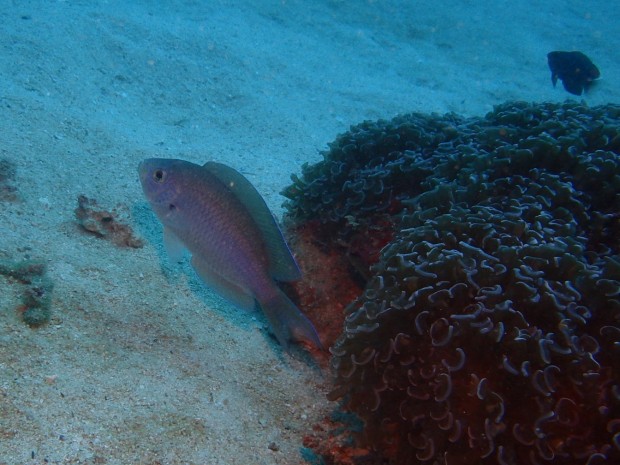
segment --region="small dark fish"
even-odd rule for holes
[[[322,346],[312,324],[279,288],[276,281],[294,281],[300,279],[301,274],[276,222],[263,199],[249,181],[234,169],[219,163],[209,162],[202,166],[181,160],[163,159],[147,159],[140,163],[138,171],[144,193],[164,227],[164,243],[172,260],[179,260],[185,247],[192,254],[191,263],[196,272],[207,285],[240,308],[253,310],[258,302],[278,340],[287,349],[289,341],[304,341],[318,347]]]
[[[551,71],[551,79],[555,88],[558,78],[561,80],[565,90],[575,95],[580,95],[587,90],[600,75],[600,71],[585,54],[578,51],[567,52],[565,51],[555,51],[548,53],[548,64]]]

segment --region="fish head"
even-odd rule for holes
[[[187,162],[181,160],[152,158],[144,160],[140,163],[138,169],[139,177],[145,196],[158,217],[163,220],[169,218],[174,215],[177,209],[177,203],[182,185],[183,174],[185,170]]]

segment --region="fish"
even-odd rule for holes
[[[561,80],[565,90],[574,95],[580,95],[586,91],[600,75],[600,71],[588,57],[581,52],[577,51],[565,52],[567,51],[553,51],[547,54],[549,68],[551,71],[551,81],[555,88],[558,78]]]
[[[164,228],[164,244],[169,257],[179,262],[186,250],[191,254],[191,265],[203,282],[214,291],[239,308],[250,311],[259,306],[268,321],[271,331],[283,347],[288,350],[291,342],[302,342],[321,349],[321,343],[313,324],[282,291],[277,282],[291,282],[301,279],[301,272],[272,213],[255,187],[240,173],[227,165],[213,161],[200,165],[177,159],[150,158],[142,161],[138,167],[139,177],[145,197]]]

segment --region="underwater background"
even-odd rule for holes
[[[619,446],[617,340],[617,290],[618,138],[618,106],[590,112],[588,108],[620,102],[619,15],[614,4],[601,1],[497,2],[432,1],[175,1],[68,1],[0,3],[0,112],[0,464],[275,464],[433,463],[456,442],[455,422],[441,412],[431,413],[448,439],[430,451],[428,437],[412,440],[413,455],[375,431],[357,443],[330,442],[331,428],[360,429],[359,420],[333,421],[335,413],[350,407],[372,424],[375,400],[346,387],[354,369],[379,353],[338,343],[334,358],[284,353],[270,334],[260,313],[243,313],[205,288],[188,264],[172,264],[164,253],[161,228],[141,191],[136,167],[145,157],[179,158],[200,164],[213,159],[237,169],[253,183],[276,216],[291,221],[331,222],[329,211],[304,204],[297,195],[325,165],[309,169],[323,159],[357,153],[344,139],[364,131],[379,139],[394,130],[388,121],[400,114],[421,114],[410,120],[430,134],[441,133],[440,124],[462,129],[486,149],[495,145],[475,137],[479,128],[511,123],[518,133],[520,106],[500,106],[491,125],[484,116],[507,101],[551,102],[527,112],[538,124],[531,134],[570,137],[545,125],[546,118],[575,121],[599,131],[585,152],[603,151],[609,155],[596,169],[612,175],[581,187],[590,192],[600,185],[608,200],[595,208],[609,217],[595,238],[608,249],[596,248],[607,268],[592,258],[593,249],[584,246],[585,292],[556,277],[569,291],[544,283],[566,298],[565,307],[578,296],[593,297],[597,307],[612,309],[588,330],[589,319],[581,309],[571,312],[584,321],[574,351],[602,366],[609,408],[599,398],[589,403],[610,421],[591,420],[599,450],[580,443],[579,455],[562,456],[563,439],[518,454],[547,463],[614,463]],[[441,157],[447,140],[428,140],[414,131],[413,139],[442,149],[404,181],[412,198],[426,191],[434,193],[402,206],[432,214],[433,196],[451,203],[466,181],[490,168],[474,156],[455,167]],[[582,51],[600,68],[601,78],[581,97],[552,84],[546,54],[555,50]],[[320,255],[303,255],[301,233],[293,223],[286,231],[294,253],[305,260],[306,277],[296,292],[327,346],[335,344],[340,332],[329,333],[331,321],[345,316],[343,302],[323,321],[302,284],[329,278],[330,262],[311,262]],[[404,254],[413,262],[431,250],[433,241],[417,228],[428,224],[474,255],[479,254],[460,229],[419,213],[403,220],[409,235],[402,251],[395,245],[385,253]],[[334,271],[334,278],[355,299],[372,276],[369,266],[392,235],[374,234],[376,223],[366,232],[372,243],[349,285]],[[470,440],[472,455],[462,454],[460,463],[512,463],[499,442],[487,456],[490,441]],[[556,369],[541,369],[534,387],[544,400],[559,392]],[[563,184],[582,172],[561,156],[544,161]],[[555,217],[540,228],[546,240],[582,234],[582,229],[565,230]],[[480,435],[503,434],[488,422],[499,418],[500,404],[489,397]],[[443,401],[459,384],[438,373],[431,395]],[[430,303],[466,298],[461,287],[444,283]],[[363,203],[346,199],[333,211],[348,227],[361,224],[346,208]],[[447,312],[432,332],[431,344],[441,348],[450,331]],[[436,162],[455,190],[449,192],[426,181]],[[498,203],[488,202],[483,218],[502,227],[499,242],[515,232],[494,216]],[[383,286],[376,277],[363,297],[381,307]],[[425,268],[409,291],[436,285],[432,272]],[[437,362],[449,371],[462,363],[456,348]],[[400,213],[393,203],[380,199],[363,210]],[[567,355],[561,347],[549,356],[540,337],[535,340],[543,361]],[[433,323],[413,316],[409,325],[429,334]],[[387,332],[388,350],[404,353],[397,345],[406,339]],[[346,173],[373,174],[363,158]],[[529,370],[497,355],[506,372]],[[604,289],[596,287],[593,265],[607,274]],[[347,193],[346,187],[316,185],[317,192]],[[478,379],[473,398],[485,399],[486,385]],[[599,370],[582,364],[567,379]],[[565,423],[570,426],[573,411],[564,400]],[[384,155],[417,148],[389,146]],[[592,342],[591,331],[606,336],[605,342]],[[501,339],[496,324],[484,334]],[[328,171],[337,178],[347,161]],[[530,153],[518,152],[530,170]],[[376,270],[389,272],[389,257]],[[590,218],[582,215],[577,222],[584,229]],[[574,140],[561,153],[573,154]],[[482,293],[492,302],[494,287]],[[369,386],[370,396],[385,387]],[[419,116],[455,112],[449,117]],[[499,186],[485,186],[497,197]],[[522,443],[536,443],[523,432]]]

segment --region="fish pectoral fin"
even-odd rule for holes
[[[193,255],[191,260],[191,264],[195,271],[208,287],[212,288],[217,293],[230,302],[242,309],[249,311],[255,310],[256,302],[254,296],[250,291],[220,275],[205,261]]]
[[[164,246],[167,254],[169,258],[172,262],[178,262],[182,261],[185,249],[183,242],[177,237],[175,233],[171,231],[168,227],[164,227]]]
[[[276,294],[267,300],[259,302],[260,306],[268,321],[271,329],[281,345],[288,350],[290,341],[304,342],[318,348],[323,348],[313,324],[278,287]]]

